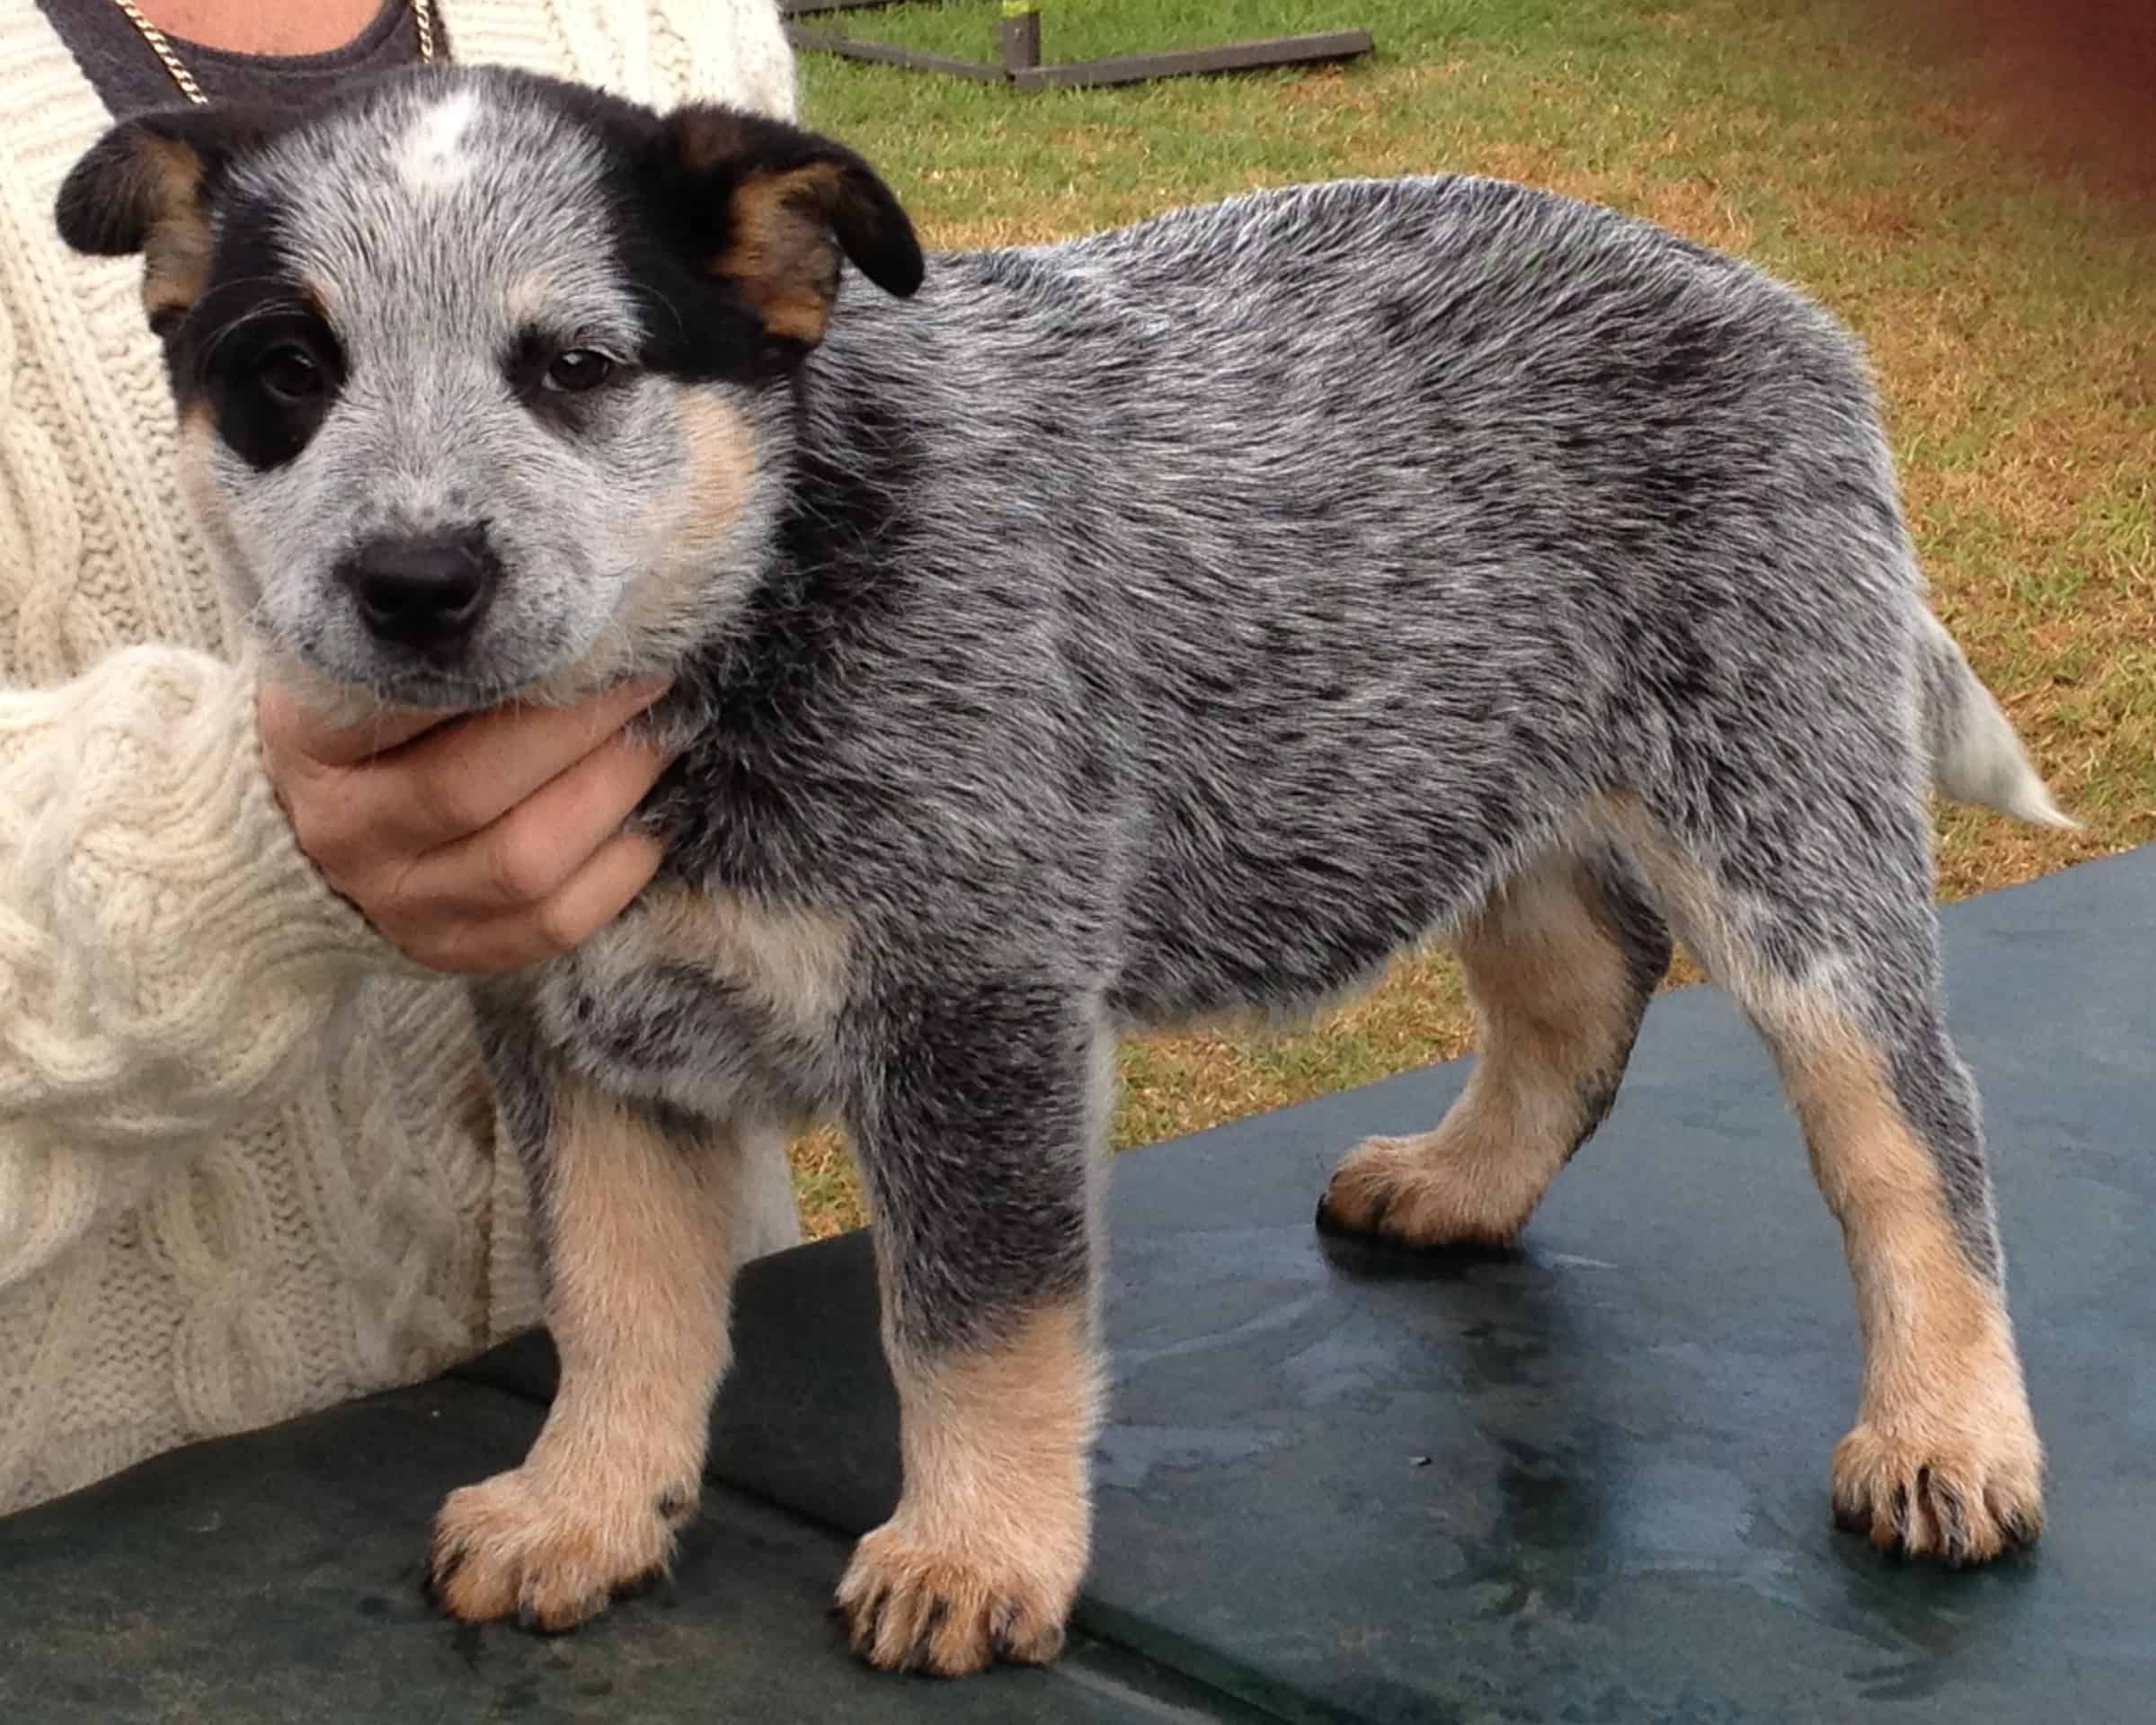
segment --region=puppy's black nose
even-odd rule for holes
[[[341,565],[339,575],[353,593],[362,621],[377,640],[402,647],[453,647],[463,644],[485,611],[501,572],[483,526],[421,537],[377,539],[363,546]]]

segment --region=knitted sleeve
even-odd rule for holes
[[[158,1150],[202,1140],[270,1101],[298,1076],[359,981],[402,961],[352,908],[333,895],[297,849],[259,763],[252,674],[201,654],[156,645],[114,652],[77,680],[44,692],[0,691],[0,1285],[30,1273],[141,1193]]]

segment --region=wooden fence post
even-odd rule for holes
[[[1003,0],[999,33],[1002,69],[1014,79],[1020,74],[1035,70],[1041,64],[1041,33],[1040,0]]]

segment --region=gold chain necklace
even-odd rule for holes
[[[134,0],[113,0],[155,52],[187,100],[193,104],[207,104],[208,98],[173,49],[168,38],[145,16]],[[409,0],[417,32],[420,59],[426,64],[435,60],[436,50],[430,0]]]

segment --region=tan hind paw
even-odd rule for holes
[[[2034,1543],[2043,1528],[2042,1454],[2033,1426],[2023,1419],[2001,1418],[1992,1430],[1905,1429],[1893,1433],[1869,1422],[1859,1424],[1838,1445],[1833,1461],[1833,1505],[1838,1525],[1866,1535],[1881,1551],[1939,1559],[1954,1567],[1987,1562],[2006,1552]]]
[[[1510,1245],[1517,1237],[1540,1197],[1545,1181],[1521,1178],[1523,1170],[1499,1159],[1486,1162],[1449,1154],[1430,1138],[1369,1138],[1352,1151],[1334,1175],[1318,1205],[1318,1225],[1338,1232],[1381,1238],[1416,1247]]]

